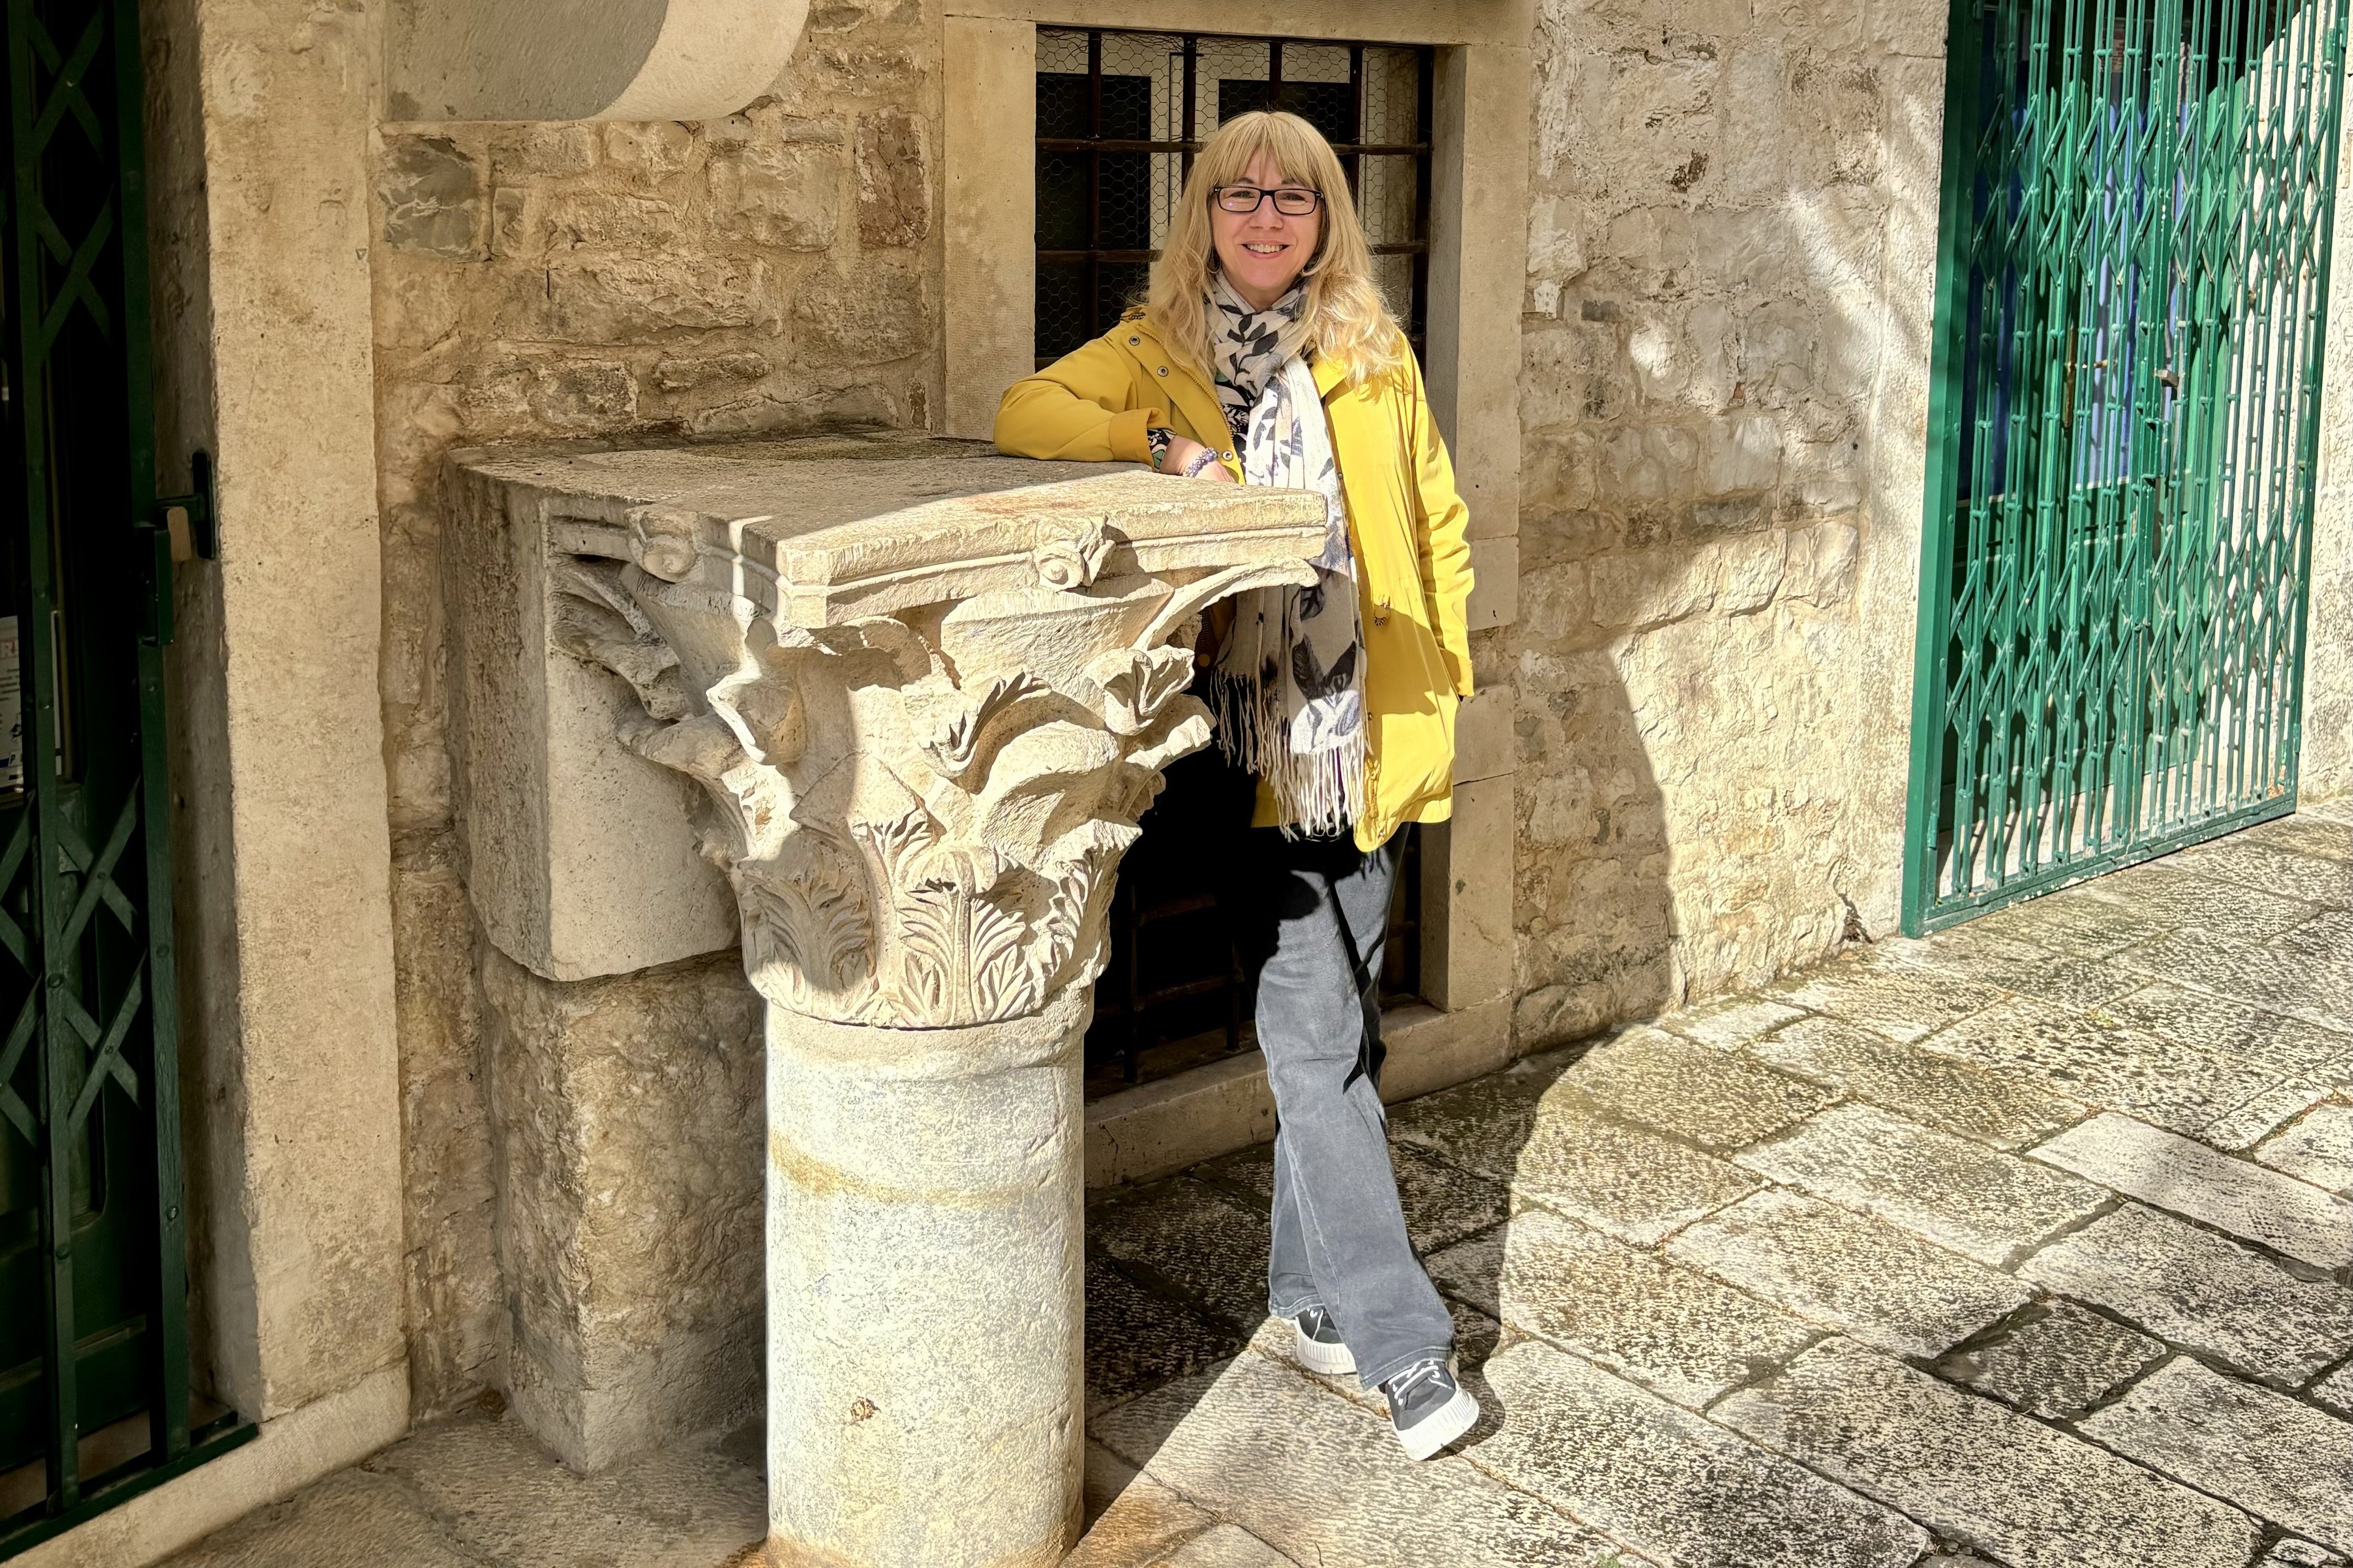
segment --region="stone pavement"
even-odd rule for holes
[[[1411,1230],[1458,1315],[1466,1375],[1490,1414],[1453,1454],[1416,1467],[1395,1447],[1374,1396],[1295,1370],[1262,1310],[1269,1152],[1261,1147],[1096,1201],[1089,1218],[1090,1531],[1071,1568],[1469,1568],[1469,1564],[1707,1568],[2349,1568],[2353,1549],[2353,809],[2339,802],[1917,941],[1886,940],[1766,992],[1556,1052],[1395,1110],[1396,1161]],[[175,1558],[180,1568],[347,1563],[711,1565],[735,1558],[761,1527],[758,1478],[724,1453],[680,1448],[586,1480],[554,1467],[508,1421],[478,1415],[432,1428]]]

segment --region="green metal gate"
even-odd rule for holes
[[[2330,229],[2345,56],[2347,0],[1954,0],[1903,919],[1915,933],[2294,808]]]
[[[205,527],[209,510],[187,496],[159,504],[155,492],[136,0],[5,0],[8,189],[0,213],[0,1532],[4,1558],[250,1434],[232,1415],[191,1431],[163,658],[171,633],[171,507]]]

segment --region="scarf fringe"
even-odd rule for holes
[[[1210,672],[1208,700],[1219,746],[1229,761],[1267,783],[1276,801],[1279,828],[1286,838],[1327,837],[1351,834],[1364,806],[1366,734],[1361,725],[1339,745],[1321,752],[1303,754],[1292,752],[1279,691],[1218,668]]]

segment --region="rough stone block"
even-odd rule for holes
[[[773,279],[765,260],[608,256],[554,263],[543,269],[531,269],[518,279],[507,310],[512,335],[599,346],[649,342],[673,331],[775,330],[779,321]]]
[[[930,179],[921,122],[912,115],[893,110],[883,110],[861,116],[857,130],[856,154],[860,244],[873,248],[918,245],[930,231]]]
[[[1264,1356],[1245,1352],[1221,1372],[1184,1380],[1093,1419],[1095,1439],[1144,1468],[1145,1475],[1205,1505],[1298,1563],[1349,1563],[1366,1568],[1424,1568],[1436,1563],[1472,1568],[1522,1568],[1534,1563],[1569,1568],[1603,1568],[1615,1555],[1615,1545],[1583,1524],[1493,1479],[1461,1456],[1445,1456],[1419,1465],[1405,1464],[1386,1420]]]
[[[1999,1337],[1950,1356],[1939,1370],[2034,1415],[2070,1419],[2168,1353],[2162,1343],[2069,1301],[2057,1300],[2037,1310],[2038,1314],[2010,1327]]]
[[[2341,1269],[2353,1258],[2353,1203],[2249,1162],[2222,1154],[2189,1140],[2111,1112],[2067,1131],[2031,1151],[2035,1159],[2084,1176],[2148,1203],[2201,1221],[2324,1268]]]
[[[1922,1521],[1938,1532],[2013,1563],[2067,1564],[2071,1568],[2241,1568],[2253,1554],[2260,1538],[2257,1524],[2241,1512],[1991,1402],[1976,1398],[1852,1342],[1831,1340],[1759,1386],[1735,1394],[1715,1408],[1717,1420]]]
[[[1836,1099],[1835,1092],[1781,1075],[1746,1059],[1649,1027],[1636,1027],[1588,1052],[1563,1073],[1560,1082],[1626,1118],[1719,1150],[1744,1146],[1803,1119]]]
[[[2083,1103],[1922,1047],[1905,1045],[1834,1018],[1808,1017],[1758,1040],[1748,1048],[1781,1069],[1832,1084],[1848,1095],[1906,1117],[2003,1148],[2015,1149],[2079,1120],[2088,1110]]]
[[[1911,970],[1848,961],[1829,963],[1776,990],[1776,998],[1860,1026],[1897,1040],[1914,1042],[2002,999],[2002,992],[1987,984]]]
[[[479,163],[447,137],[402,137],[387,140],[377,180],[377,196],[383,210],[384,242],[394,249],[417,251],[452,260],[475,261],[486,256],[482,172]]]
[[[2254,1158],[2268,1166],[2342,1195],[2353,1195],[2353,1104],[2332,1100],[2314,1107],[2296,1121],[2274,1134],[2254,1150]]]
[[[1651,1561],[1700,1568],[1910,1568],[1929,1542],[1920,1527],[1774,1453],[1753,1447],[1713,1422],[1685,1412],[1598,1368],[1540,1343],[1523,1342],[1490,1360],[1485,1375],[1505,1412],[1503,1426],[1476,1450],[1482,1468],[1597,1526]]]
[[[1748,1295],[1538,1209],[1523,1210],[1505,1228],[1451,1248],[1429,1260],[1434,1280],[1509,1326],[1539,1336],[1694,1409],[1797,1352],[1817,1338],[1815,1330]]]
[[[812,366],[870,365],[904,358],[920,352],[926,341],[928,320],[921,270],[907,265],[879,259],[860,268],[855,277],[845,277],[829,265],[820,265],[804,277],[793,307],[794,340],[804,361]]]
[[[2041,1089],[2138,1116],[2183,1131],[2198,1132],[2277,1083],[2279,1074],[2233,1058],[2213,1056],[2176,1041],[2103,1023],[2098,1015],[2019,996],[1987,1008],[1936,1036],[1929,1048],[1974,1062]]]
[[[2105,1199],[2098,1187],[1861,1104],[1833,1106],[1777,1140],[1735,1156],[1739,1165],[1823,1198],[1880,1217],[1983,1263],[2000,1266],[2093,1212]]]
[[[1723,1279],[1806,1320],[1834,1327],[1859,1340],[1900,1354],[1932,1357],[2026,1303],[2031,1293],[2009,1278],[1862,1215],[1785,1191],[1768,1188],[1689,1227],[1668,1242],[1668,1256]]]
[[[487,950],[480,965],[495,1134],[504,1177],[499,1241],[507,1300],[506,1387],[518,1415],[574,1468],[593,1470],[684,1433],[711,1430],[740,1418],[759,1398],[763,1311],[761,1006],[732,954],[656,971],[571,984],[547,982]]]
[[[2262,1379],[2297,1386],[2353,1348],[2353,1317],[2343,1286],[2300,1279],[2272,1260],[2227,1239],[2136,1205],[2127,1205],[2027,1259],[2018,1271],[2039,1286],[2104,1307],[2177,1344],[2199,1350]]]
[[[756,141],[726,156],[713,156],[705,174],[710,196],[709,219],[715,232],[759,244],[796,251],[824,252],[834,245],[842,180],[842,160],[839,149],[819,144],[773,145]]]
[[[2270,1390],[2221,1376],[2188,1357],[2178,1357],[2083,1423],[2084,1432],[2128,1457],[2333,1548],[2353,1552],[2353,1426]]]

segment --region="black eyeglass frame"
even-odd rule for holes
[[[1257,213],[1270,197],[1275,198],[1275,210],[1282,216],[1296,217],[1312,216],[1324,206],[1325,199],[1322,192],[1296,187],[1264,188],[1245,184],[1214,186],[1209,193],[1213,203],[1222,211],[1237,216],[1248,216]],[[1230,205],[1227,200],[1228,193],[1255,192],[1257,198],[1246,208]],[[1309,205],[1301,211],[1287,211],[1280,197],[1303,195],[1309,199]]]

